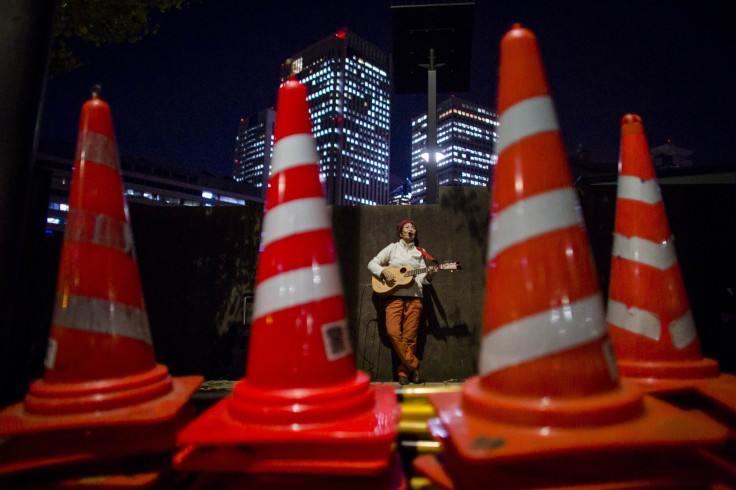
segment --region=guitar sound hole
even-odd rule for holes
[[[405,267],[401,267],[403,268],[400,268],[400,273],[404,274],[405,273],[407,269]]]

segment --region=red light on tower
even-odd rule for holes
[[[341,39],[344,39],[346,35],[346,30],[343,28],[341,29],[335,33],[335,36]]]

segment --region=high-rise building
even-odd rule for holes
[[[393,189],[390,193],[390,204],[397,205],[411,205],[411,195],[412,197],[411,189],[412,185],[410,180],[407,178],[401,185]]]
[[[274,109],[265,109],[257,114],[241,120],[239,127],[234,154],[233,175],[234,179],[239,182],[245,181],[261,190],[261,197],[265,198],[265,194],[270,173],[270,165],[273,148],[275,113]]]
[[[497,138],[498,118],[494,111],[482,106],[453,96],[437,105],[437,172],[438,184],[448,186],[473,185],[485,186],[489,184],[491,168],[496,163],[497,157],[494,153],[495,143]],[[412,119],[411,159],[412,203],[423,203],[426,195],[426,166],[428,158],[427,145],[427,116],[426,112]]]
[[[309,105],[327,203],[339,205],[374,204],[388,204],[390,123],[390,97],[389,58],[386,52],[347,29],[343,28],[291,57],[289,63],[284,63],[282,81],[293,75],[307,87]]]

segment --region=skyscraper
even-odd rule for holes
[[[233,176],[236,181],[240,182],[245,181],[261,190],[261,197],[265,198],[265,193],[270,172],[270,163],[272,154],[275,114],[274,109],[265,109],[257,114],[241,120],[238,131],[234,153]]]
[[[396,205],[411,205],[411,181],[407,178],[401,185],[393,189],[390,193],[390,203]]]
[[[389,167],[389,141],[390,99],[389,58],[386,52],[347,29],[343,28],[291,57],[289,62],[285,63],[282,73],[282,81],[293,75],[307,87],[314,135],[320,160],[320,169],[328,204],[346,205],[365,204],[388,204]]]
[[[497,115],[491,110],[482,106],[453,96],[437,105],[437,149],[438,181],[439,185],[488,185],[491,166],[497,162],[494,152],[498,126]],[[427,114],[423,113],[412,120],[411,159],[412,203],[423,203],[426,194],[427,128]]]

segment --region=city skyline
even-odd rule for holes
[[[572,1],[538,4],[531,2],[482,2],[475,3],[471,90],[458,96],[494,109],[499,40],[512,24],[519,21],[537,34],[567,150],[572,153],[580,144],[589,149],[594,161],[614,162],[618,159],[619,121],[629,111],[642,115],[652,148],[667,142],[694,151],[693,160],[700,164],[723,164],[736,162],[736,123],[730,112],[736,105],[734,36],[728,27],[732,15],[719,3],[671,2],[607,2],[591,5]],[[156,17],[159,33],[136,44],[79,47],[88,65],[70,74],[53,77],[48,83],[41,121],[41,138],[51,140],[75,141],[80,108],[95,83],[102,84],[102,97],[111,104],[120,153],[220,175],[231,174],[233,145],[240,119],[275,104],[280,63],[294,52],[345,26],[383,49],[391,50],[391,2],[313,2],[310,9],[296,11],[284,2],[245,5],[228,0],[211,0]],[[407,177],[410,158],[410,116],[427,109],[425,95],[395,95],[391,97],[392,175]]]

